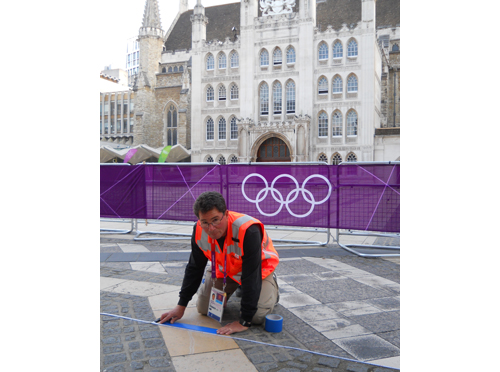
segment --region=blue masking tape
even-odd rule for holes
[[[217,329],[206,327],[193,325],[182,323],[177,323],[177,322],[172,324],[167,322],[168,323],[158,324],[161,326],[168,326],[186,329],[189,330],[194,330],[196,331],[208,333],[215,334],[217,333]]]
[[[265,326],[265,330],[268,332],[278,333],[282,331],[283,322],[283,318],[279,315],[275,314],[268,314],[270,315],[266,315]]]

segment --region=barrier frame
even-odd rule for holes
[[[132,227],[128,230],[124,229],[111,229],[101,228],[100,230],[100,234],[128,234],[134,231],[134,219],[126,219],[106,218],[102,218],[99,220],[106,222],[106,221],[111,222],[123,222],[130,221]],[[100,165],[111,166],[131,166],[131,164],[127,163],[100,163]]]
[[[362,253],[354,249],[354,247],[368,249],[400,250],[400,246],[386,246],[370,244],[345,244],[340,241],[340,235],[349,236],[374,236],[379,237],[400,238],[400,233],[377,232],[363,231],[351,229],[336,229],[336,239],[337,243],[341,248],[350,252],[360,257],[368,258],[391,257],[400,257],[400,253]],[[354,162],[340,163],[339,166],[346,165],[372,165],[381,164],[388,165],[392,164],[396,165],[400,165],[400,161],[389,161],[387,162],[378,161],[374,162]],[[337,206],[337,213],[339,213],[339,209]],[[340,232],[340,230],[348,231],[346,232]]]

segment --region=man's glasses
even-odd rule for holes
[[[214,226],[212,227],[216,227],[220,224],[224,217],[224,213],[223,216],[214,220],[211,221],[213,222],[208,222],[200,221],[200,224],[202,228],[209,228],[210,225]]]

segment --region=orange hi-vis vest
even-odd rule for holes
[[[264,226],[259,220],[244,214],[228,211],[228,227],[225,242],[227,258],[226,274],[241,285],[242,265],[242,257],[244,254],[243,243],[246,230],[252,225],[256,224],[260,225],[263,236],[261,247],[262,251],[262,261],[261,265],[262,271],[262,280],[269,275],[275,270],[279,262],[279,256],[273,245],[272,241],[265,230]],[[216,272],[216,278],[224,278],[224,256],[223,251],[224,247],[220,247],[216,239],[212,239],[202,228],[199,220],[196,227],[196,232],[195,239],[197,244],[210,261],[212,244],[215,248]]]

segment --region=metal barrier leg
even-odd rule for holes
[[[394,238],[399,237],[399,234],[377,233],[353,232],[348,229],[349,233],[340,233],[340,229],[337,229],[336,236],[337,244],[342,248],[358,256],[367,258],[390,257],[400,257],[400,253],[396,253],[392,254],[388,253],[387,254],[379,253],[376,254],[362,253],[351,248],[354,247],[369,249],[379,249],[396,250],[400,250],[400,246],[384,246],[380,245],[358,244],[342,244],[340,241],[340,235],[363,236],[391,237]]]
[[[325,232],[327,235],[327,239],[325,242],[313,241],[296,240],[286,239],[272,239],[274,247],[284,247],[307,246],[324,246],[328,244],[330,239],[330,228],[324,229],[314,228],[316,229],[302,229],[298,230],[297,228],[281,228],[277,226],[265,226],[268,233],[273,230],[287,231],[291,231],[298,232],[296,231],[311,232]],[[289,242],[294,244],[275,244],[275,242]]]
[[[100,234],[126,234],[130,233],[134,231],[134,219],[130,219],[131,227],[129,230],[123,229],[113,229],[101,228],[100,230]],[[127,222],[127,220],[123,220],[103,219],[101,217],[101,221],[106,222]]]
[[[190,233],[161,232],[153,231],[139,231],[137,228],[137,233],[133,240],[141,241],[162,240],[190,240],[192,234]],[[168,221],[155,222],[148,222],[151,224],[179,225],[193,226],[193,223],[187,223]],[[174,236],[172,237],[161,237],[157,238],[149,237],[145,237],[141,238],[140,235],[163,235]]]

